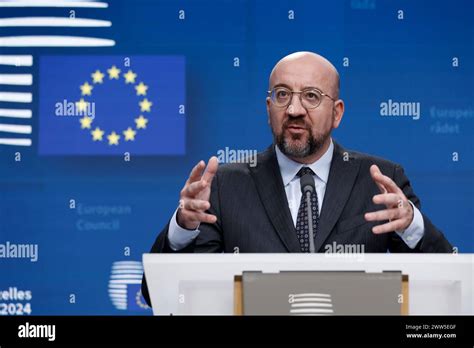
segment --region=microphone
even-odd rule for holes
[[[314,179],[312,175],[307,173],[300,177],[300,185],[302,194],[306,201],[307,214],[308,220],[309,234],[309,238],[310,246],[309,244],[310,253],[315,253],[314,237],[313,224],[313,212],[312,208],[311,195],[315,190],[315,183]]]

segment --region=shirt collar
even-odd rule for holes
[[[316,161],[310,164],[304,164],[294,161],[282,153],[276,144],[275,149],[277,158],[284,185],[285,186],[289,184],[293,180],[300,169],[305,166],[310,167],[320,180],[321,180],[326,184],[329,176],[330,166],[332,161],[334,145],[331,138],[330,144],[326,152]]]

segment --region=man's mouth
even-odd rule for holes
[[[295,125],[290,125],[285,128],[292,129],[306,129],[306,127]]]
[[[307,129],[307,128],[303,126],[299,125],[292,124],[290,125],[285,126],[285,128],[288,132],[296,134],[300,134],[308,130]]]

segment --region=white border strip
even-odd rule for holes
[[[0,1],[0,7],[70,7],[93,8],[107,8],[108,4],[104,2],[80,1],[46,1],[24,0],[18,1]]]
[[[326,309],[308,308],[304,308],[300,309],[292,309],[291,308],[290,313],[298,314],[305,313],[314,313],[312,314],[321,313],[334,313],[334,311],[330,309]]]
[[[143,274],[141,273],[139,274],[112,274],[110,279],[142,279]]]
[[[31,139],[27,139],[23,138],[24,139],[16,138],[0,138],[0,145],[4,145],[21,146],[31,146],[32,142],[31,143]]]
[[[28,86],[32,85],[33,81],[33,76],[30,74],[0,74],[0,85],[19,85]]]
[[[108,289],[108,291],[111,295],[112,293],[116,294],[127,294],[127,290],[125,289]]]
[[[294,308],[301,308],[320,307],[331,307],[332,309],[333,305],[332,304],[324,303],[300,303],[298,304],[292,304],[291,307]]]
[[[83,18],[55,17],[17,17],[13,18],[0,18],[0,27],[109,27],[113,24],[109,21]]]
[[[143,267],[140,265],[136,266],[130,265],[116,265],[118,266],[113,266],[112,270],[114,271],[123,270],[138,271],[142,271],[143,273]]]
[[[31,103],[32,101],[32,93],[12,92],[0,92],[0,102],[14,102],[27,103]]]
[[[24,66],[32,66],[33,64],[33,56],[31,55],[0,55],[0,65]]]
[[[4,117],[21,118],[31,118],[32,116],[32,111],[29,109],[0,109],[0,117]]]
[[[326,302],[331,302],[333,301],[329,298],[311,297],[305,297],[303,298],[294,298],[293,301],[296,302],[309,302],[313,301]]]
[[[0,124],[0,132],[6,132],[24,134],[31,134],[32,132],[32,127],[29,125],[25,125],[5,124]]]
[[[109,281],[109,285],[129,284],[141,284],[142,282],[142,280],[140,279],[112,279]]]
[[[119,300],[127,300],[128,294],[126,293],[120,294],[110,293],[109,291],[109,297],[112,301]]]
[[[299,294],[293,294],[294,299],[295,298],[304,297],[331,297],[331,295],[330,294],[320,293],[301,293]]]
[[[127,289],[127,285],[125,284],[109,284],[109,288],[114,289]]]
[[[0,47],[104,47],[115,46],[115,40],[97,38],[87,37],[65,36],[11,36],[7,37],[0,37]]]

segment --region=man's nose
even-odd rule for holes
[[[299,94],[294,93],[292,97],[291,101],[287,108],[286,113],[291,117],[299,117],[306,114],[306,109],[302,106]]]

